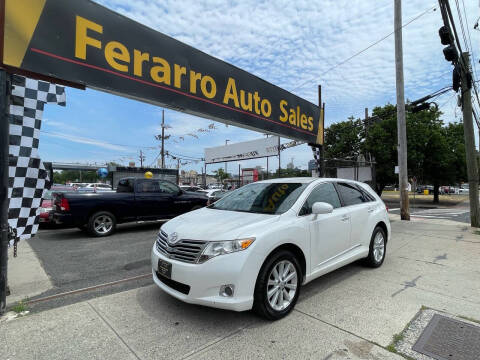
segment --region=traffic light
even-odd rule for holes
[[[458,53],[456,48],[454,44],[453,43],[453,36],[451,36],[450,29],[446,26],[442,26],[439,30],[439,34],[441,41],[442,45],[449,45],[443,49],[443,52],[446,60],[454,63],[458,61]]]
[[[450,32],[446,26],[442,26],[439,30],[439,35],[441,39],[441,43],[444,45],[448,45],[451,44]]]

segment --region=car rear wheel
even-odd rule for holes
[[[285,317],[294,307],[298,298],[302,281],[302,272],[297,258],[289,251],[283,250],[276,253],[267,259],[261,269],[257,280],[255,288],[253,310],[259,315],[270,320],[275,320]]]
[[[366,260],[366,264],[371,267],[375,268],[380,267],[383,263],[385,258],[386,252],[386,241],[387,237],[384,229],[378,226],[374,229],[371,239],[368,258],[367,256]]]
[[[101,211],[92,215],[89,220],[87,227],[89,234],[93,236],[98,237],[108,236],[112,234],[115,230],[116,226],[116,221],[115,217],[112,213],[105,211]]]

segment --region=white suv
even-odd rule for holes
[[[302,285],[326,273],[359,259],[365,259],[365,264],[378,268],[384,261],[387,243],[390,236],[390,225],[385,204],[368,185],[354,181],[338,179],[291,178],[263,181],[249,184],[232,192],[208,207],[187,213],[168,221],[161,228],[151,253],[153,281],[167,293],[186,302],[239,311],[253,309],[259,314],[269,319],[278,319],[289,313],[295,305]]]

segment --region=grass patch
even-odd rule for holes
[[[400,334],[394,334],[392,342],[386,347],[387,350],[393,353],[398,353],[396,349],[397,344],[404,339],[404,335],[403,332]]]
[[[480,235],[480,230],[476,230],[475,229],[474,234],[479,235]]]
[[[22,300],[20,301],[12,307],[12,311],[16,312],[17,313],[21,313],[27,310],[27,306],[25,302],[25,301]]]

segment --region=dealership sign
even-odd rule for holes
[[[267,137],[267,138],[243,142],[230,144],[223,146],[205,148],[205,163],[212,163],[234,161],[274,156],[278,155],[278,149],[279,137]]]
[[[151,103],[242,127],[318,144],[323,144],[323,123],[318,106],[292,94],[249,73],[114,12],[89,0],[0,0],[5,2],[5,10],[3,48],[3,64],[10,67]]]

